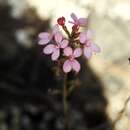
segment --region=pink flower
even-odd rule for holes
[[[53,27],[53,28],[51,33],[45,32],[41,32],[38,36],[40,39],[38,43],[41,45],[45,45],[51,41],[56,33],[59,32],[59,28],[57,24]]]
[[[68,57],[68,59],[64,62],[63,67],[63,71],[66,73],[70,72],[72,70],[76,71],[78,73],[79,72],[81,67],[80,66],[79,62],[74,58],[76,58],[81,56],[82,52],[81,48],[77,48],[73,51],[71,47],[68,47],[64,49],[64,55]]]
[[[100,52],[100,49],[96,44],[92,43],[91,39],[92,41],[92,33],[89,29],[88,31],[80,33],[79,38],[80,42],[84,45],[83,52],[85,56],[87,59],[91,58],[93,52],[97,53]]]
[[[60,54],[60,50],[62,47],[62,49],[66,48],[69,42],[67,41],[69,40],[63,39],[63,38],[62,34],[59,32],[57,32],[54,37],[55,37],[56,44],[50,44],[46,46],[43,50],[43,53],[48,54],[52,54],[51,57],[52,60],[55,61],[59,58]]]
[[[70,21],[68,22],[74,24],[74,26],[83,26],[81,27],[86,26],[87,22],[87,19],[85,18],[77,18],[77,16],[73,13],[72,12],[71,17],[73,20],[74,21]]]

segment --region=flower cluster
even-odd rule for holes
[[[54,61],[61,61],[62,63],[62,67],[64,72],[67,73],[71,71],[72,70],[78,73],[80,71],[81,67],[79,61],[76,59],[83,55],[88,59],[91,58],[92,54],[100,52],[100,48],[94,43],[92,41],[92,34],[93,34],[91,30],[87,30],[83,32],[80,32],[80,27],[86,27],[87,25],[87,19],[83,18],[78,18],[73,12],[71,15],[72,21],[70,21],[68,22],[72,24],[72,29],[71,34],[68,30],[65,24],[66,23],[66,19],[63,16],[57,19],[57,24],[55,25],[50,33],[46,32],[42,32],[38,35],[39,39],[39,40],[38,44],[46,46],[43,49],[43,53],[47,55],[51,55],[51,59]],[[67,35],[67,37],[64,36],[60,30],[60,27],[64,30]]]

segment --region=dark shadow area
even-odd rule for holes
[[[42,55],[42,47],[37,46],[37,35],[39,32],[47,30],[49,27],[49,20],[41,20],[37,15],[35,9],[28,9],[22,17],[17,19],[12,17],[10,14],[11,10],[11,7],[4,5],[0,5],[0,18],[1,16],[0,25],[0,130],[63,130],[63,121],[62,106],[61,101],[62,97],[53,96],[48,94],[48,90],[58,88],[61,83],[55,76],[52,67],[53,65],[48,57]],[[99,79],[93,72],[90,67],[81,61],[83,66],[84,66],[82,70],[79,75],[79,84],[72,94],[72,97],[70,97],[70,104],[71,109],[70,114],[70,119],[71,129],[76,130],[108,130],[110,126],[110,122],[106,113],[107,101],[104,95],[102,85]],[[34,31],[29,36],[29,38],[32,43],[32,47],[28,48],[19,43],[15,35],[18,30],[22,29],[26,30],[26,29],[30,28]],[[72,78],[71,74],[69,78]]]

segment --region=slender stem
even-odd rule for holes
[[[70,40],[71,36],[71,35],[68,30],[66,26],[62,26],[63,30],[65,31],[69,38]]]
[[[64,76],[64,80],[63,93],[63,104],[64,118],[64,130],[69,130],[69,121],[68,108],[67,95],[68,95],[67,90],[67,75]]]

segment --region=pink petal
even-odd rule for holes
[[[63,37],[61,33],[57,32],[55,35],[55,40],[58,44],[59,43],[61,42]]]
[[[45,39],[47,40],[43,39],[41,40],[39,40],[38,43],[40,45],[45,45],[51,40],[47,39],[49,40]]]
[[[68,45],[69,41],[68,40],[64,40],[60,43],[61,47],[62,48],[66,48]]]
[[[48,45],[43,49],[43,53],[47,54],[51,54],[52,53],[54,49],[54,45],[50,44]]]
[[[72,48],[70,47],[66,47],[64,50],[64,55],[67,56],[71,56],[73,52]]]
[[[79,18],[78,22],[79,20],[79,25],[82,26],[86,26],[87,22],[87,19],[85,18]]]
[[[76,48],[74,51],[73,55],[75,56],[73,57],[80,57],[82,54],[82,49],[80,48]]]
[[[71,13],[71,18],[75,21],[79,20],[78,19],[77,16],[73,13]]]
[[[92,51],[90,47],[84,47],[84,54],[87,59],[90,59],[92,55]]]
[[[69,60],[66,60],[63,65],[63,71],[66,73],[70,72],[72,68],[71,63]]]
[[[78,73],[79,72],[81,67],[80,66],[79,62],[78,61],[74,59],[72,62],[72,66],[73,70],[77,72]]]
[[[57,23],[53,28],[52,30],[52,34],[57,34],[55,33],[59,32],[59,27]]]
[[[47,38],[51,35],[50,34],[46,32],[42,32],[37,36],[42,39]]]
[[[51,57],[52,60],[55,61],[59,58],[60,54],[60,50],[58,49],[54,49],[52,54]]]
[[[38,43],[38,44],[43,45],[47,44],[51,39],[51,35],[48,33],[45,32],[41,33],[37,36],[41,39],[40,40]]]
[[[97,53],[101,51],[100,47],[97,45],[93,43],[91,43],[91,48],[94,52],[98,52]]]
[[[86,32],[82,32],[81,34],[80,32],[79,39],[81,43],[85,43],[87,39],[87,35]]]

